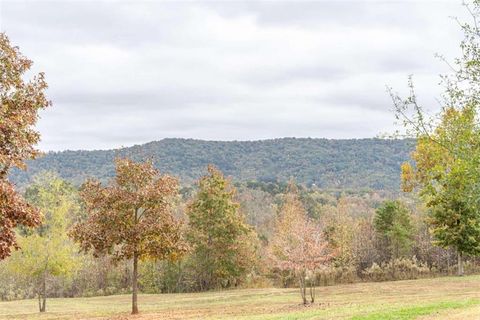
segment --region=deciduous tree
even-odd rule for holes
[[[236,190],[220,171],[213,166],[208,166],[208,175],[201,178],[198,183],[199,189],[193,200],[188,206],[187,213],[189,220],[189,227],[188,238],[193,248],[192,256],[197,269],[197,280],[202,290],[218,287],[226,287],[237,284],[245,274],[252,270],[255,260],[255,243],[256,235],[250,226],[246,224],[244,216],[239,212],[239,204],[235,200]]]
[[[300,291],[303,303],[307,305],[307,296],[306,291],[308,278],[310,278],[310,300],[312,304],[315,299],[315,281],[316,271],[327,265],[333,257],[333,252],[326,239],[320,224],[308,218],[307,213],[299,198],[297,188],[290,182],[289,191],[286,196],[277,221],[273,238],[270,244],[270,254],[275,266],[281,270],[293,271],[299,282]]]
[[[23,229],[20,233],[19,242],[21,249],[12,255],[9,266],[15,272],[28,279],[34,286],[34,290],[38,298],[39,312],[46,312],[47,287],[49,279],[56,276],[66,276],[74,269],[76,257],[75,249],[72,242],[67,235],[67,230],[74,216],[79,209],[74,189],[67,183],[50,173],[46,173],[36,177],[33,185],[29,186],[26,192],[26,200],[35,205],[42,213],[44,217],[43,225],[32,231]]]
[[[407,163],[402,166],[403,190],[408,191],[418,189],[429,211],[429,222],[436,243],[444,248],[453,247],[458,253],[458,274],[463,275],[462,257],[466,254],[477,255],[480,251],[480,193],[479,185],[480,177],[477,170],[480,157],[480,131],[476,126],[476,109],[472,107],[457,109],[452,107],[444,111],[440,122],[432,133],[418,137],[416,150],[412,154],[412,158],[415,163],[414,167]]]
[[[413,165],[406,163],[402,166],[403,191],[418,190],[430,212],[429,222],[437,244],[445,248],[452,247],[458,251],[458,274],[463,275],[462,256],[466,254],[476,255],[480,252],[480,182],[478,168],[480,164],[480,130],[478,119],[480,84],[478,80],[480,75],[480,29],[476,22],[480,16],[480,3],[474,0],[473,3],[465,6],[472,16],[472,23],[459,22],[465,36],[460,45],[463,54],[450,65],[452,73],[442,77],[442,84],[446,88],[442,100],[442,109],[438,115],[430,116],[425,112],[417,98],[412,81],[409,82],[410,94],[405,99],[391,92],[397,118],[402,121],[407,130],[407,134],[417,139],[417,146],[412,155]]]
[[[25,73],[32,67],[32,62],[21,54],[18,47],[13,47],[5,33],[0,33],[0,259],[4,259],[11,254],[12,248],[18,248],[13,229],[20,225],[31,227],[37,226],[40,222],[39,212],[25,202],[8,181],[7,176],[10,168],[15,167],[25,169],[25,160],[34,158],[39,152],[33,147],[38,143],[40,136],[33,128],[38,119],[38,112],[51,104],[45,97],[46,84],[43,73],[36,74],[30,81],[25,81]]]
[[[181,234],[181,224],[172,214],[172,201],[178,190],[177,180],[167,175],[161,175],[151,162],[136,163],[128,159],[116,159],[116,178],[107,186],[103,186],[99,181],[89,180],[82,186],[81,195],[88,215],[87,219],[75,225],[72,231],[72,235],[84,251],[92,251],[95,256],[107,254],[111,255],[115,260],[132,259],[133,265],[132,288],[132,314],[138,313],[137,297],[138,289],[138,260],[150,258],[161,260],[166,259],[175,260],[188,250]]]

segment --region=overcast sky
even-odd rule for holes
[[[392,107],[384,85],[388,85],[405,92],[407,76],[413,73],[422,101],[431,111],[438,107],[434,97],[439,95],[438,74],[446,72],[446,66],[433,56],[437,52],[450,59],[457,56],[461,32],[450,16],[464,17],[461,1],[435,2],[339,1],[295,2],[249,2],[60,1],[0,1],[0,28],[23,53],[34,61],[34,71],[45,71],[50,88],[48,94],[54,106],[41,114],[38,127],[42,135],[41,150],[102,149],[133,145],[169,137],[177,137],[216,140],[250,140],[285,137],[363,138],[394,131]]]

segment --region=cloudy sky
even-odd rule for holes
[[[281,137],[306,137],[351,138],[371,137],[394,130],[392,108],[384,86],[389,85],[401,92],[405,91],[407,76],[413,73],[422,100],[429,109],[435,110],[438,106],[434,98],[439,95],[438,74],[446,72],[446,66],[433,55],[443,53],[449,60],[457,55],[461,32],[451,16],[463,17],[465,12],[460,1],[437,2],[425,1],[394,2],[388,1],[244,2],[84,1],[42,1],[0,0],[0,28],[23,53],[34,61],[34,71],[45,71],[50,88],[48,94],[54,106],[43,113],[38,127],[42,135],[41,150],[102,149],[133,145],[169,137],[178,137],[217,140],[251,140]]]

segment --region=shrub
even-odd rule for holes
[[[431,275],[431,271],[424,263],[419,263],[415,257],[411,259],[404,258],[394,259],[380,265],[373,263],[371,267],[366,269],[362,273],[363,279],[369,281],[378,281],[399,280],[414,279]]]

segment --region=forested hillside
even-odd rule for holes
[[[25,186],[36,173],[46,170],[56,171],[61,177],[78,185],[88,177],[93,176],[105,181],[114,175],[113,159],[117,156],[127,156],[138,161],[150,157],[160,170],[180,177],[182,185],[189,184],[205,173],[207,164],[213,164],[220,168],[225,174],[231,176],[237,181],[285,181],[294,176],[299,183],[309,185],[314,184],[321,188],[348,189],[398,190],[399,185],[400,165],[408,156],[414,145],[412,140],[359,139],[337,140],[302,138],[284,138],[258,141],[207,141],[188,139],[167,139],[115,150],[51,152],[36,160],[28,162],[28,171],[14,170],[11,175],[12,180],[19,186]]]

